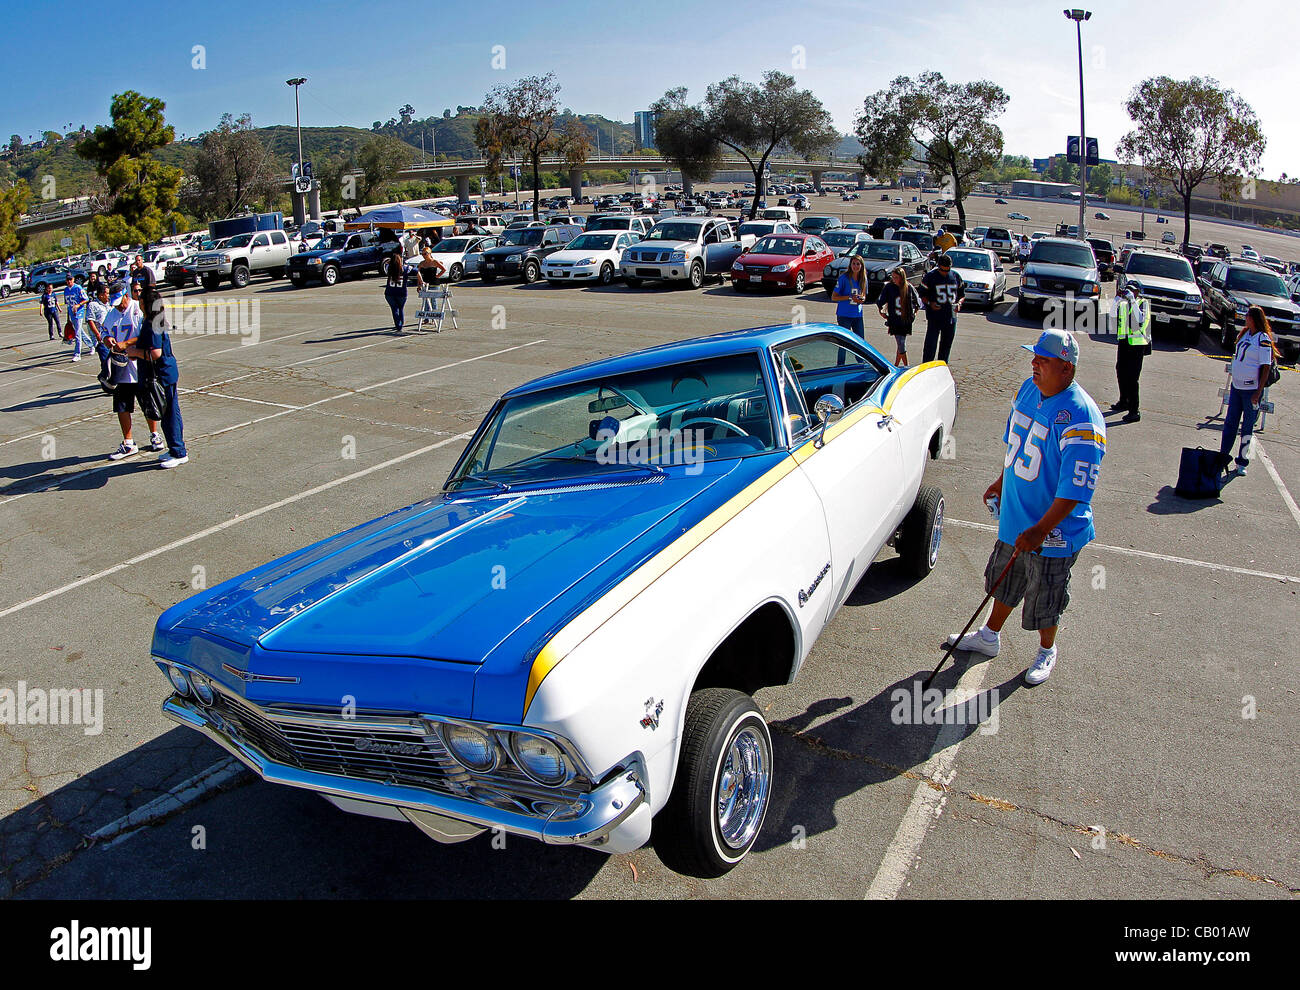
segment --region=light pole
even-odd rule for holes
[[[295,92],[295,110],[297,137],[299,174],[301,175],[303,157],[302,152],[301,130],[299,104],[299,87],[306,82],[306,77],[300,77],[287,80],[286,84],[292,86]]]
[[[1078,230],[1080,240],[1086,239],[1085,216],[1087,190],[1086,181],[1087,158],[1086,135],[1084,112],[1084,95],[1081,35],[1081,24],[1092,16],[1090,11],[1079,9],[1067,9],[1063,11],[1066,18],[1075,22],[1078,47],[1080,102],[1080,142],[1079,146],[1080,190],[1080,201]]]

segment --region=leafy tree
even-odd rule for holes
[[[1217,180],[1221,198],[1240,193],[1247,175],[1255,173],[1267,143],[1253,108],[1231,90],[1222,89],[1215,79],[1195,77],[1184,81],[1163,76],[1146,79],[1134,89],[1125,107],[1136,127],[1121,140],[1118,153],[1125,160],[1142,164],[1149,173],[1171,184],[1184,203],[1184,247],[1190,240],[1191,197],[1196,187],[1207,180]]]
[[[560,109],[556,98],[560,89],[552,72],[542,76],[531,76],[521,79],[511,86],[497,86],[486,95],[475,130],[476,142],[490,163],[489,172],[499,172],[501,156],[514,152],[527,157],[531,165],[533,196],[533,216],[538,217],[540,210],[540,161],[543,156],[556,150],[560,144],[560,136],[555,123]]]
[[[402,106],[398,111],[401,124],[406,125],[411,123],[414,113],[414,109],[412,105],[408,103]]]
[[[579,168],[585,164],[592,150],[590,134],[586,126],[575,117],[569,117],[554,141],[556,150],[571,168]]]
[[[94,163],[98,174],[106,179],[109,192],[115,198],[110,214],[95,216],[93,223],[95,234],[105,243],[146,243],[160,239],[173,223],[183,225],[184,219],[176,210],[183,170],[163,164],[150,153],[173,142],[175,130],[164,121],[165,104],[161,99],[143,96],[135,91],[129,90],[114,96],[110,110],[113,122],[111,126],[97,126],[92,136],[78,143],[76,150],[79,156]]]
[[[24,239],[18,230],[18,224],[21,217],[26,210],[30,192],[28,184],[20,178],[6,189],[0,190],[0,258],[6,258],[18,251],[23,245]]]
[[[16,151],[23,146],[23,142],[21,136],[17,134],[12,134],[9,140],[9,147],[12,151]]]
[[[358,157],[358,164],[362,172],[361,198],[363,203],[369,203],[382,186],[393,179],[402,168],[411,162],[407,147],[402,141],[390,136],[380,136],[371,140],[362,148]]]
[[[769,159],[777,150],[806,156],[824,152],[840,139],[829,114],[811,91],[795,89],[795,78],[777,71],[767,71],[758,85],[733,76],[709,86],[702,106],[688,105],[684,86],[669,91],[654,104],[656,141],[664,158],[679,166],[685,180],[702,181],[708,178],[728,147],[746,160],[754,174],[755,192],[749,217],[756,215]]]
[[[443,119],[449,119],[453,116],[450,108],[445,108],[442,114]]]
[[[892,81],[890,87],[866,98],[854,132],[864,149],[859,161],[874,175],[896,175],[907,162],[947,177],[962,226],[966,225],[964,198],[970,193],[979,174],[1000,163],[1004,144],[1002,130],[991,121],[1005,111],[1009,98],[997,84],[984,80],[961,84],[947,82],[941,73],[930,71],[913,78],[901,76]]]
[[[43,134],[43,140],[48,144],[54,144],[62,140],[63,135],[54,131],[45,131]]]
[[[1087,177],[1087,186],[1089,192],[1097,195],[1106,196],[1111,192],[1114,177],[1112,167],[1105,163],[1090,167]]]
[[[215,129],[206,133],[192,166],[192,206],[199,215],[227,217],[232,216],[248,203],[269,201],[279,191],[274,176],[275,164],[269,151],[259,137],[247,113],[237,118],[226,112]]]

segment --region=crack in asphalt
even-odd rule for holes
[[[1203,856],[1194,857],[1158,848],[1127,834],[1104,829],[1099,834],[1098,827],[1074,823],[1029,806],[1023,806],[971,790],[955,789],[935,778],[870,756],[830,746],[817,736],[772,725],[772,729],[795,740],[820,754],[841,760],[863,762],[910,780],[915,780],[945,794],[961,797],[989,808],[1006,813],[1021,813],[1062,829],[1092,838],[1099,835],[1154,857],[1192,867],[1200,871],[1206,880],[1219,876],[1227,876],[1275,887],[1294,896],[1300,895],[1300,886],[1268,875],[1260,875],[1245,870],[1215,865]]]

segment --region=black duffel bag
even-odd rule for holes
[[[1175,490],[1176,494],[1186,499],[1207,499],[1219,497],[1222,485],[1223,456],[1217,451],[1200,448],[1182,448],[1178,478]]]

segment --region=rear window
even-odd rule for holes
[[[1029,260],[1032,263],[1056,264],[1086,268],[1092,268],[1096,262],[1090,247],[1080,243],[1066,243],[1041,240],[1033,246]]]
[[[989,227],[985,235],[990,238],[1008,240],[1010,239],[1010,235],[1009,231],[1003,228],[997,228]]]

